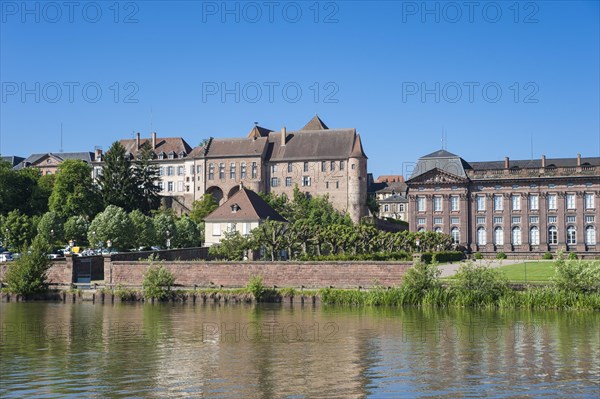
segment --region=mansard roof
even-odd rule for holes
[[[471,169],[471,165],[460,157],[443,149],[437,151],[422,157],[419,159],[415,168],[409,179],[409,182],[417,177],[434,169],[437,169],[458,177],[464,178],[468,177],[465,171],[467,169]]]
[[[13,168],[16,170],[21,169],[26,167],[34,165],[40,161],[47,157],[52,157],[62,161],[69,159],[81,160],[89,164],[94,160],[94,152],[74,152],[70,153],[62,152],[56,153],[44,153],[32,154],[27,158],[23,160]]]
[[[283,222],[288,222],[263,199],[256,192],[243,187],[224,203],[203,219],[207,222],[238,222],[263,221],[267,219]]]

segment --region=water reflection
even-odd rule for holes
[[[300,397],[408,397],[431,396],[451,398],[468,396],[597,397],[600,392],[600,313],[477,311],[465,309],[395,308],[347,308],[326,306],[189,304],[185,305],[8,303],[0,305],[0,397],[236,397],[259,398]]]

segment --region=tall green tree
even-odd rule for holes
[[[169,209],[157,213],[154,215],[153,220],[154,228],[156,236],[156,241],[165,248],[168,247],[167,240],[171,243],[170,247],[173,247],[174,243],[171,241],[177,236],[177,232],[176,219],[174,214],[171,209]]]
[[[114,248],[121,250],[130,248],[133,243],[133,235],[131,231],[130,219],[124,209],[110,204],[105,210],[96,216],[90,225],[87,236],[90,245],[95,246],[101,242],[104,247],[110,239]]]
[[[87,232],[89,227],[89,223],[87,219],[83,216],[72,216],[65,222],[64,227],[64,236],[66,241],[75,241],[76,245],[83,246],[87,245]]]
[[[157,165],[153,163],[154,153],[152,146],[148,140],[142,144],[137,158],[134,164],[133,176],[137,181],[136,188],[137,186],[136,204],[139,210],[148,215],[150,211],[158,208],[160,204],[160,198],[159,194],[160,188],[158,187],[159,173]]]
[[[64,225],[63,221],[60,217],[56,212],[49,211],[44,214],[41,218],[37,226],[38,235],[42,237],[46,242],[53,246],[64,243]]]
[[[284,234],[286,223],[275,221],[268,219],[256,228],[252,230],[251,234],[255,249],[265,248],[269,252],[271,260],[275,262],[276,253],[286,248],[287,244]]]
[[[174,242],[174,246],[178,248],[183,248],[196,247],[200,245],[201,241],[201,236],[197,224],[189,217],[184,215],[176,221],[176,234]]]
[[[46,255],[51,251],[48,243],[44,241],[42,237],[38,236],[33,241],[29,249],[29,245],[23,245],[21,248],[22,253],[21,258],[9,264],[7,272],[4,279],[10,292],[22,295],[28,295],[44,291],[47,287],[47,272],[50,266],[50,262]]]
[[[21,248],[32,241],[36,234],[34,219],[30,217],[18,210],[10,211],[7,216],[3,218],[2,228],[5,230],[2,232],[3,238],[3,245],[12,250],[17,250]]]
[[[59,165],[52,192],[49,199],[49,206],[50,210],[57,213],[61,218],[66,219],[72,216],[82,215],[91,218],[100,210],[100,199],[92,180],[92,169],[88,164],[81,160],[66,160]]]
[[[214,211],[219,206],[218,203],[213,195],[209,193],[202,196],[199,200],[194,201],[192,205],[192,209],[189,216],[192,220],[198,224],[202,223],[204,218]]]
[[[156,235],[152,218],[144,214],[139,210],[134,210],[129,215],[132,231],[134,238],[134,247],[138,248],[141,247],[148,247],[153,245],[156,241]]]
[[[136,200],[139,198],[138,194],[137,179],[132,171],[132,164],[124,146],[120,142],[116,141],[111,146],[104,156],[104,164],[102,169],[102,173],[98,178],[98,182],[104,206],[113,205],[122,208],[128,212],[137,208]]]
[[[7,215],[10,211],[17,210],[30,215],[34,214],[31,201],[40,174],[39,170],[31,168],[25,168],[18,171],[12,170],[11,165],[6,162],[0,162],[0,214]]]

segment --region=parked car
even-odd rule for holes
[[[1,253],[0,254],[0,262],[6,262],[13,261],[14,259],[11,253],[6,251]]]

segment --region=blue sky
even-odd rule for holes
[[[301,127],[316,113],[331,127],[356,127],[361,135],[373,175],[403,173],[418,157],[441,148],[442,129],[447,133],[446,148],[468,160],[530,159],[532,140],[534,157],[600,156],[600,2],[479,2],[471,8],[463,2],[225,2],[118,2],[78,2],[71,10],[61,2],[1,2],[0,32],[0,79],[3,85],[0,101],[0,153],[24,156],[37,152],[59,151],[61,121],[64,151],[92,151],[97,144],[106,150],[114,140],[130,137],[135,130],[148,137],[152,126],[159,136],[183,136],[193,147],[206,137],[233,137],[246,135],[255,121],[268,128],[293,130]]]

